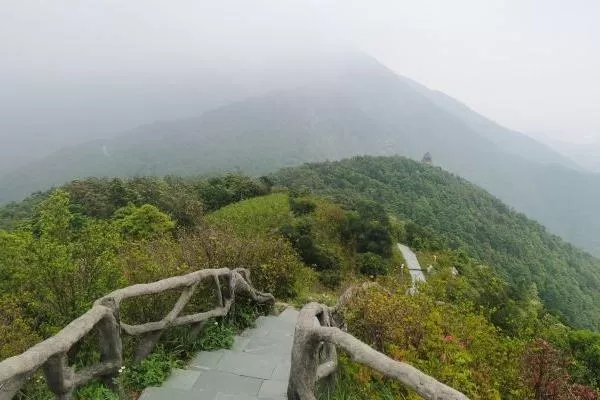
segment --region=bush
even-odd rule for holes
[[[145,239],[149,239],[161,236],[172,231],[176,224],[167,215],[163,213],[155,206],[146,203],[139,208],[131,204],[116,211],[113,217],[124,238],[136,240]]]
[[[378,220],[370,219],[373,216],[366,216],[355,211],[348,212],[341,228],[341,236],[345,243],[353,245],[357,252],[369,252],[376,253],[384,257],[389,258],[392,253],[392,239],[389,222],[384,223]]]
[[[187,263],[202,268],[237,268],[241,266],[249,269],[254,287],[259,290],[272,293],[276,298],[285,299],[294,297],[305,284],[304,280],[306,267],[302,264],[293,248],[284,238],[260,236],[242,238],[231,231],[207,228],[202,231],[180,236],[181,249]]]
[[[375,253],[367,252],[369,253],[359,254],[358,259],[359,269],[362,274],[370,276],[386,275],[389,270],[389,264],[387,260]]]
[[[327,270],[321,272],[319,276],[319,281],[325,286],[330,289],[334,289],[338,288],[340,284],[342,279],[341,272],[338,270]]]
[[[521,356],[523,352],[523,342],[503,335],[481,315],[472,313],[470,306],[456,306],[446,303],[441,304],[422,294],[413,296],[405,294],[403,290],[392,293],[383,288],[374,287],[355,297],[345,306],[343,312],[348,325],[348,331],[361,340],[394,359],[408,363],[474,399],[518,399],[529,398],[524,390],[520,374]],[[370,370],[361,370],[358,378],[368,384],[380,378]],[[403,398],[399,392],[396,398]]]
[[[291,210],[295,216],[300,216],[309,214],[315,211],[316,207],[316,203],[310,199],[304,198],[297,198],[289,197],[289,205]]]
[[[312,221],[307,220],[303,220],[294,225],[286,225],[282,227],[280,231],[282,235],[290,241],[292,245],[298,252],[303,262],[308,265],[319,271],[339,269],[340,262],[337,256],[329,250],[318,245],[315,241],[312,230]]]
[[[22,352],[37,342],[42,340],[38,334],[32,330],[33,321],[25,316],[22,310],[14,300],[6,298],[0,298],[0,310],[3,310],[0,314],[0,337],[3,339],[0,342],[0,360],[13,356]]]

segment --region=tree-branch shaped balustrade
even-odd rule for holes
[[[0,362],[0,400],[10,400],[20,389],[29,377],[41,368],[44,373],[48,386],[58,399],[71,399],[76,388],[94,379],[102,379],[107,385],[112,386],[120,368],[123,364],[121,333],[139,337],[136,355],[137,361],[145,358],[152,350],[165,330],[173,326],[190,325],[196,334],[200,331],[203,323],[210,318],[227,315],[234,303],[236,294],[244,293],[256,302],[273,304],[275,299],[271,294],[259,292],[252,287],[248,270],[240,268],[233,270],[222,268],[201,270],[189,274],[170,278],[147,284],[139,284],[117,290],[97,300],[89,311],[70,323],[57,334],[27,350],[23,353]],[[123,300],[143,296],[161,293],[175,289],[184,289],[172,309],[162,320],[135,325],[126,324],[120,320],[120,305]],[[81,339],[94,330],[98,332],[100,355],[100,360],[95,364],[77,371],[73,367],[68,365],[68,354]],[[192,297],[199,284],[206,279],[212,279],[216,287],[218,305],[212,310],[186,315],[180,315]],[[224,292],[221,286],[228,288]],[[222,285],[221,279],[227,283]]]
[[[325,305],[313,302],[306,305],[301,309],[296,325],[292,350],[291,368],[287,394],[288,400],[316,400],[314,393],[315,387],[318,381],[331,376],[337,369],[338,365],[336,347],[341,348],[356,362],[369,366],[387,377],[395,379],[414,391],[427,400],[468,400],[467,396],[456,390],[447,386],[408,364],[396,361],[377,351],[343,330],[334,326],[340,324],[341,318],[339,311],[341,306],[347,302],[351,296],[362,289],[353,287],[344,293],[335,307],[329,307]],[[363,289],[373,284],[363,285]]]

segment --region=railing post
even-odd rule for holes
[[[315,334],[314,323],[315,311],[322,306],[316,303],[310,303],[301,310],[298,319],[295,330],[291,356],[291,364],[287,395],[288,400],[316,400],[314,393],[314,389],[317,381],[317,374],[320,357],[320,338]]]
[[[145,333],[140,336],[135,352],[134,361],[136,363],[140,362],[148,356],[152,351],[158,342],[161,336],[162,336],[163,330],[158,330]]]
[[[319,349],[319,364],[329,363],[329,364],[337,368],[337,352],[336,347],[333,343],[325,342],[321,342]],[[317,317],[321,326],[326,327],[330,327],[334,325],[333,320],[328,308],[323,307],[322,312]],[[330,388],[335,388],[336,378],[335,373],[331,373],[322,379],[322,382]]]
[[[120,315],[119,308],[114,299],[110,298],[101,300],[100,304],[112,310],[112,314],[109,314],[98,323],[97,327],[99,335],[100,359],[101,362],[110,362],[114,363],[114,369],[101,377],[105,385],[110,388],[120,390],[115,384],[115,380],[118,375],[118,370],[123,363],[122,346],[120,323]]]
[[[218,302],[218,307],[222,307],[224,306],[222,290],[221,289],[220,281],[218,275],[215,274],[214,277],[215,284],[216,286],[216,290]]]
[[[56,395],[57,399],[64,400],[72,400],[72,387],[71,383],[73,376],[73,372],[72,368],[68,366],[68,358],[65,352],[50,357],[43,365],[43,369],[49,389]]]
[[[18,392],[31,374],[23,374],[15,377],[6,381],[0,382],[0,400],[11,400]]]
[[[310,330],[300,330],[296,329],[292,351],[291,367],[287,395],[288,400],[316,400],[314,394],[314,390],[317,380],[317,368],[319,363],[318,346],[318,342]]]

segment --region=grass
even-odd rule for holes
[[[401,391],[395,390],[389,384],[386,380],[380,381],[376,380],[374,381],[367,378],[360,378],[360,373],[358,370],[358,364],[352,362],[344,355],[340,353],[338,370],[330,381],[324,380],[318,383],[315,394],[318,400],[405,400],[406,398]]]
[[[276,193],[268,195],[254,198],[246,200],[226,206],[210,214],[206,217],[206,221],[210,224],[218,228],[233,229],[235,233],[243,237],[252,236],[258,234],[267,234],[277,230],[280,227],[290,222],[293,217],[289,209],[288,196],[286,193]]]

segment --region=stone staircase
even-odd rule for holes
[[[299,313],[292,308],[287,308],[278,316],[259,317],[256,322],[256,327],[247,330],[235,338],[235,342],[231,349],[208,352],[200,352],[188,365],[186,369],[175,369],[167,381],[160,387],[153,387],[145,389],[139,400],[257,400],[285,400],[290,368],[291,351],[296,321]]]

